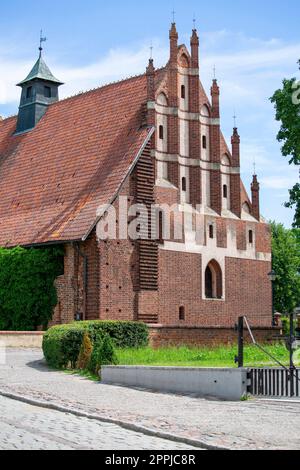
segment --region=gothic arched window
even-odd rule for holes
[[[205,273],[205,295],[207,299],[222,299],[223,295],[223,290],[222,271],[220,265],[214,260],[208,264]]]

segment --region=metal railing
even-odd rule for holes
[[[276,397],[300,397],[300,370],[295,368],[292,374],[291,374],[290,370],[282,368],[265,368],[261,369],[255,368],[248,370],[248,379],[250,383],[248,387],[248,392],[253,396]]]

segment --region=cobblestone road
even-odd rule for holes
[[[151,429],[198,440],[208,444],[236,449],[300,449],[300,402],[282,402],[259,400],[252,400],[247,402],[231,403],[200,399],[196,397],[162,394],[105,385],[92,382],[77,376],[71,376],[60,372],[50,371],[43,362],[41,351],[18,350],[8,350],[6,365],[0,367],[0,389],[10,392],[76,409],[103,417],[133,423]]]
[[[0,450],[180,450],[185,451],[193,448],[183,444],[176,443],[126,430],[118,426],[99,422],[85,418],[81,418],[68,414],[36,407],[23,403],[0,397]]]

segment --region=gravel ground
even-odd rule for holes
[[[155,430],[173,434],[192,439],[199,440],[208,444],[235,449],[300,449],[300,401],[282,401],[254,400],[236,403],[207,400],[192,396],[183,396],[155,393],[147,391],[104,385],[92,382],[77,376],[71,376],[61,372],[51,371],[44,364],[41,351],[35,350],[7,350],[7,364],[0,367],[0,390],[50,402],[84,411],[104,417],[136,424]]]

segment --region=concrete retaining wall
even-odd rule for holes
[[[0,341],[5,347],[10,348],[42,348],[43,337],[44,333],[42,332],[0,332]]]
[[[163,392],[187,394],[194,394],[204,397],[212,397],[232,401],[238,401],[247,394],[247,369],[210,369],[188,368],[164,367],[137,367],[115,366],[102,367],[101,375],[103,383],[113,385],[119,385],[138,388],[143,388],[156,391]]]

